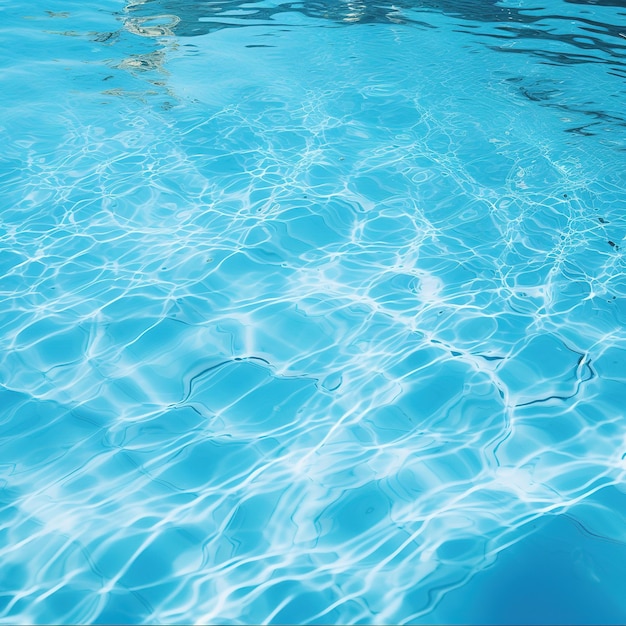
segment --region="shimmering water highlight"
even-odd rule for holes
[[[547,8],[521,3],[378,2],[108,2],[92,8],[76,2],[1,6],[7,47],[1,62],[4,99],[0,252],[0,563],[1,623],[619,623],[624,621],[626,404],[626,231],[625,12],[618,3],[594,5],[556,0]]]

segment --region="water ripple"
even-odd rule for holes
[[[0,622],[5,623],[404,623],[446,620],[449,603],[555,519],[570,521],[583,548],[576,558],[581,576],[607,581],[590,546],[600,538],[621,550],[626,437],[622,399],[626,390],[624,162],[620,149],[621,117],[598,118],[612,133],[569,133],[579,105],[543,106],[556,97],[536,54],[503,56],[453,27],[458,19],[480,21],[504,8],[490,5],[473,17],[468,2],[434,12],[400,4],[395,12],[413,11],[438,27],[428,28],[371,7],[347,29],[319,27],[321,3],[281,4],[280,16],[307,28],[276,26],[271,9],[228,3],[230,26],[188,40],[191,17],[162,3],[131,3],[118,15],[68,5],[68,16],[38,15],[32,28],[64,63],[48,63],[31,49],[7,81],[14,97],[1,119],[15,140],[6,144],[0,224],[0,391],[3,409],[0,413]],[[563,63],[563,102],[580,102],[590,81],[618,94],[617,78],[590,62],[581,80]],[[26,97],[17,89],[40,74],[43,78]],[[64,20],[73,21],[64,33],[44,31]],[[441,48],[441,30],[448,32],[449,48]]]

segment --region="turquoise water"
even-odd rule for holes
[[[625,2],[556,0],[346,2],[107,0],[0,2],[0,129],[0,623],[364,623],[625,623],[626,611],[626,7]]]

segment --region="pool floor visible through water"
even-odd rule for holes
[[[626,10],[622,3],[552,0],[546,6],[519,2],[183,2],[164,0],[9,4],[0,0],[3,153],[0,164],[0,623],[406,624],[411,623],[624,623],[626,420]]]

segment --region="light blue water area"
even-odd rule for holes
[[[0,129],[0,623],[625,623],[626,605],[626,6],[609,0],[345,1],[64,0],[0,1]]]

